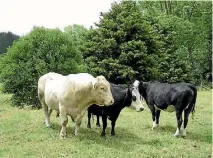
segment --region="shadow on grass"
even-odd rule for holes
[[[209,138],[210,136],[211,138],[211,133],[208,138],[208,136],[203,135],[203,134],[201,131],[199,134],[194,132],[194,131],[189,129],[188,131],[187,129],[187,132],[186,139],[193,140],[201,141],[202,142],[211,143],[211,140],[213,139]],[[176,131],[176,126],[166,125],[162,126],[160,126],[156,129],[154,130],[157,132],[163,134],[167,133],[171,133],[171,136],[173,136],[173,135]],[[181,131],[183,131],[183,127],[182,126]],[[184,137],[179,137],[182,138]],[[151,128],[150,129],[151,131]]]
[[[89,129],[86,127],[81,126],[79,131],[79,135],[78,136],[74,136],[74,125],[69,124],[67,127],[67,138],[65,139],[70,139],[80,141],[89,145],[92,144],[97,144],[105,147],[122,151],[133,151],[136,146],[141,145],[153,146],[154,145],[160,145],[161,143],[157,138],[149,139],[141,137],[130,131],[132,130],[130,129],[118,127],[115,128],[116,136],[112,136],[110,135],[111,127],[107,127],[106,132],[106,137],[102,137],[100,136],[101,134],[102,128],[97,128],[95,127],[91,129]],[[53,128],[50,129],[53,130],[59,134],[59,131],[61,128],[59,124],[53,124]]]
[[[137,148],[139,144],[140,145],[146,146],[149,148],[160,146],[163,144],[162,140],[157,137],[155,137],[155,132],[157,135],[157,133],[161,135],[168,135],[172,137],[176,130],[176,126],[167,125],[165,126],[160,126],[159,128],[152,131],[151,126],[148,125],[143,128],[150,131],[150,133],[149,138],[144,137],[136,134],[130,129],[126,128],[118,127],[115,128],[116,136],[110,136],[111,126],[107,127],[106,132],[106,137],[104,137],[104,138],[99,135],[101,135],[102,127],[98,128],[94,127],[92,129],[88,129],[84,124],[80,127],[79,134],[78,136],[74,136],[74,123],[69,123],[67,127],[67,139],[74,140],[85,143],[89,145],[93,144],[97,144],[104,147],[121,151],[133,151],[136,146]],[[188,130],[186,139],[192,141],[196,140],[199,141],[204,142],[211,143],[211,139],[200,133],[201,134],[195,133],[193,133],[193,131]],[[57,140],[61,128],[60,124],[56,123],[53,123],[53,128],[50,130],[54,130],[55,135]],[[179,138],[177,139],[181,139],[183,138]],[[175,136],[174,139],[176,139]]]
[[[115,128],[116,135],[115,136],[111,136],[110,133],[111,127],[109,127],[108,129],[107,127],[106,137],[102,137],[100,136],[101,132],[101,129],[98,130],[94,128],[95,129],[92,129],[82,128],[81,131],[82,132],[80,137],[78,138],[81,140],[95,140],[95,143],[110,148],[125,151],[132,151],[139,145],[145,145],[150,146],[157,145],[161,143],[159,140],[155,139],[148,139],[141,137],[140,137],[131,131],[131,129],[118,127]]]

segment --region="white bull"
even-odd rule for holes
[[[78,135],[78,130],[81,124],[82,118],[84,115],[86,110],[90,105],[95,104],[102,106],[106,105],[107,106],[115,103],[110,90],[110,83],[106,80],[104,76],[99,76],[95,78],[91,75],[86,73],[72,74],[65,76],[55,73],[49,73],[40,77],[38,84],[38,95],[44,111],[45,117],[45,124],[50,127],[50,115],[53,109],[60,113],[61,121],[61,125],[62,127],[60,133],[61,138],[66,136],[66,126],[68,122],[67,115],[71,116],[72,120],[76,123],[75,130],[75,135]],[[48,108],[51,110],[48,112]]]

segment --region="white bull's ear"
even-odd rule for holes
[[[97,76],[96,79],[97,77],[98,81],[102,80],[106,80],[107,79],[103,76]]]
[[[107,79],[103,76],[97,76],[92,82],[93,88],[96,88],[99,82],[104,81],[102,80],[106,80]]]
[[[99,81],[98,77],[97,79],[96,77],[92,82],[92,87],[95,89],[96,88]]]

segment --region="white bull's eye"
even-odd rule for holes
[[[106,91],[104,87],[101,87],[102,92],[103,91]]]

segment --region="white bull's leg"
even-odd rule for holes
[[[76,135],[77,137],[79,130],[80,126],[82,121],[82,119],[78,120],[76,120],[75,131],[74,135]]]
[[[78,115],[76,119],[75,131],[74,135],[75,134],[77,137],[79,129],[81,125],[82,119],[86,111],[87,110],[82,110],[82,112]]]
[[[60,110],[61,123],[61,127],[60,136],[62,138],[66,137],[66,126],[68,122],[68,119],[67,114],[65,109],[61,107]]]
[[[49,109],[48,113],[49,119],[53,110],[51,109]]]
[[[42,103],[42,105],[45,117],[45,124],[47,127],[51,127],[50,120],[50,116],[48,112],[48,106],[44,103]]]

